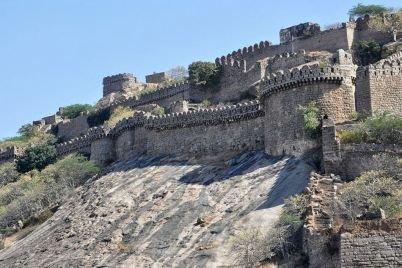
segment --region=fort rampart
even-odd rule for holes
[[[357,72],[356,81],[356,108],[358,113],[367,113],[371,114],[375,112],[392,112],[399,115],[402,115],[402,90],[401,92],[402,84],[402,52],[399,52],[391,56],[374,64],[368,66],[360,67]]]
[[[310,102],[314,102],[320,111],[320,116],[332,118],[337,123],[343,122],[351,119],[355,110],[353,77],[353,73],[337,66],[321,68],[317,65],[311,66],[306,65],[302,67],[290,70],[273,75],[267,80],[263,81],[261,87],[262,89],[261,96],[263,100],[265,112],[264,124],[265,130],[265,149],[268,154],[278,155],[285,154],[300,155],[309,150],[319,146],[317,139],[313,139],[304,129],[303,113],[300,108],[302,106],[306,107]]]
[[[0,163],[2,163],[14,160],[15,158],[23,153],[24,149],[24,148],[13,146],[12,147],[2,148],[0,148]]]

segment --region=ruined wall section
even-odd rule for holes
[[[72,153],[78,152],[85,153],[90,153],[91,143],[98,139],[101,139],[107,135],[108,131],[108,130],[102,127],[95,127],[88,129],[88,130],[85,135],[78,137],[75,138],[63,143],[57,144],[56,149],[58,157],[63,156]]]
[[[135,87],[137,83],[137,78],[135,77],[131,74],[127,73],[122,73],[124,74],[119,74],[111,76],[105,77],[103,80],[103,95],[104,97],[110,94],[115,92],[126,91],[130,89]]]
[[[345,233],[341,235],[340,242],[341,247],[340,250],[341,266],[346,268],[359,267],[402,267],[402,234],[399,232],[375,232],[368,232],[356,234]]]
[[[219,91],[215,94],[214,98],[215,102],[224,101],[235,101],[241,99],[243,94],[258,83],[264,77],[267,64],[267,60],[261,60],[255,63],[251,68],[247,69],[247,62],[244,60],[235,60],[232,58],[223,57],[216,59],[216,64],[221,67],[222,72],[220,78]]]
[[[345,180],[349,180],[359,176],[364,172],[372,170],[376,163],[374,156],[380,154],[385,154],[391,156],[397,156],[402,157],[402,145],[384,144],[344,144],[337,138],[336,133],[337,130],[346,128],[351,129],[359,126],[358,124],[340,125],[336,126],[332,120],[329,119],[323,120],[322,133],[323,168],[326,174],[331,174],[331,173],[340,175]]]
[[[0,164],[5,162],[9,162],[14,160],[15,159],[24,152],[25,148],[24,148],[13,146],[5,148],[0,148]]]
[[[278,74],[271,74],[269,79],[262,82],[262,97],[264,101],[265,117],[264,128],[265,126],[265,149],[266,153],[274,155],[290,154],[293,155],[300,155],[313,148],[318,147],[318,143],[317,139],[312,139],[308,133],[304,130],[303,115],[298,106],[307,106],[311,101],[315,102],[320,111],[320,116],[326,116],[338,123],[350,120],[353,116],[355,110],[354,89],[353,81],[354,75],[348,67],[344,68],[338,65],[330,67],[321,68],[317,65],[310,66],[305,65],[300,68],[295,68],[291,70],[286,70]]]
[[[182,101],[190,99],[190,86],[188,82],[182,83],[178,83],[168,87],[159,89],[160,90],[143,95],[139,99],[136,97],[132,97],[124,101],[120,101],[114,102],[111,106],[113,107],[122,105],[123,106],[128,106],[134,108],[139,106],[148,104],[152,103],[157,104],[163,107],[168,108],[170,104],[176,101]]]
[[[88,116],[87,114],[83,114],[79,116],[70,120],[65,120],[61,122],[56,126],[58,126],[57,133],[57,137],[60,138],[65,141],[69,140],[84,134],[88,131],[89,127],[89,125],[87,121]]]
[[[356,104],[357,112],[362,113],[367,113],[372,114],[376,112],[391,112],[398,115],[402,115],[402,52],[399,52],[391,56],[374,64],[360,68],[358,70],[356,78]]]

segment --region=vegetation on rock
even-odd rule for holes
[[[231,249],[235,257],[236,264],[245,267],[254,267],[260,263],[264,263],[276,258],[287,259],[294,253],[301,248],[301,242],[298,236],[305,220],[308,206],[310,202],[310,196],[304,193],[293,196],[286,200],[279,219],[270,230],[269,232],[257,229],[244,230],[235,235],[231,242]]]
[[[18,172],[23,173],[30,171],[34,169],[41,170],[46,167],[46,166],[55,162],[57,157],[56,150],[54,144],[48,143],[27,148],[22,155],[17,157],[16,164],[16,168]]]
[[[363,65],[367,65],[376,62],[382,58],[382,48],[379,44],[379,43],[373,40],[362,40],[357,43],[356,48],[355,47],[357,58],[358,56],[359,62]]]
[[[137,111],[134,110],[129,107],[119,106],[118,107],[114,109],[110,116],[110,118],[106,121],[104,123],[105,126],[112,128],[120,121],[125,118],[129,118],[133,116]]]
[[[85,113],[90,111],[93,110],[93,106],[88,104],[74,104],[64,107],[63,107],[61,115],[64,119],[72,119],[77,117],[80,116],[81,113]]]
[[[399,218],[402,214],[402,191],[401,187],[402,179],[402,159],[396,157],[391,157],[384,154],[375,156],[375,158],[377,165],[373,167],[373,171],[366,172],[351,182],[347,183],[341,188],[340,201],[350,220],[355,221],[359,216],[378,213],[380,209],[384,211],[386,218]]]
[[[12,146],[22,147],[26,147],[39,144],[55,142],[55,137],[51,134],[46,133],[40,130],[37,126],[33,126],[32,124],[26,124],[21,127],[18,131],[18,136],[13,137],[4,139],[5,140],[0,141],[0,148],[4,148]]]
[[[319,136],[321,132],[320,123],[319,113],[319,109],[317,106],[316,102],[312,101],[307,106],[303,106],[299,105],[298,110],[302,111],[303,117],[303,124],[304,128],[307,132],[312,138],[315,138]]]
[[[208,88],[212,88],[216,87],[219,83],[221,72],[221,68],[214,63],[210,62],[197,61],[190,64],[188,68],[189,72],[189,80],[190,84],[203,86]]]
[[[338,135],[342,143],[367,143],[390,144],[402,144],[402,118],[398,116],[385,113],[376,114],[367,118],[357,127],[352,129],[338,131]]]
[[[106,107],[108,108],[99,109],[90,113],[87,119],[87,124],[88,122],[89,127],[93,127],[102,125],[106,121],[110,118],[111,114],[111,110],[110,107]]]
[[[26,224],[36,220],[40,217],[44,215],[43,213],[54,207],[62,204],[66,199],[66,197],[74,193],[73,189],[79,185],[83,184],[86,180],[98,173],[99,169],[91,162],[84,157],[79,155],[70,155],[50,165],[41,171],[35,170],[20,175],[16,181],[8,184],[0,188],[0,231],[4,233],[11,227],[18,225],[18,220]],[[15,178],[15,174],[12,174],[13,178]],[[4,168],[0,165],[0,169]]]

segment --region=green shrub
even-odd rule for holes
[[[204,99],[201,103],[203,107],[209,107],[210,105],[210,101],[208,99]]]
[[[384,113],[381,114],[376,114],[372,116],[368,117],[363,121],[359,127],[353,129],[347,130],[342,130],[338,132],[338,136],[343,143],[368,143],[391,144],[402,144],[402,118],[397,116]]]
[[[379,5],[364,5],[360,3],[356,6],[355,6],[349,10],[348,14],[351,16],[359,16],[370,15],[379,15],[383,13],[386,13],[389,9],[383,6]]]
[[[372,171],[363,173],[360,177],[342,186],[339,199],[343,205],[344,209],[352,220],[356,220],[356,216],[365,212],[382,208],[385,212],[387,217],[393,217],[398,216],[401,211],[400,209],[402,205],[402,192],[399,182],[393,178],[385,176],[382,171]]]
[[[304,128],[312,138],[316,138],[320,135],[321,131],[320,126],[319,112],[319,108],[317,107],[316,102],[312,101],[306,106],[300,106],[300,104],[298,108],[303,114],[303,122]]]
[[[10,163],[5,163],[0,165],[0,186],[2,186],[8,184],[8,183],[16,181],[19,175],[19,173],[17,172],[15,164],[12,162],[8,162]]]
[[[24,173],[29,171],[35,169],[41,170],[51,163],[55,162],[56,158],[56,147],[52,144],[43,144],[27,148],[23,154],[17,158],[16,163],[16,167],[18,172]]]
[[[161,89],[156,85],[152,85],[148,84],[145,88],[138,92],[137,97],[143,97],[141,96],[156,92],[157,91]]]
[[[72,105],[71,105],[64,107],[63,108],[61,115],[63,118],[68,119],[72,119],[77,117],[82,113],[88,112],[92,110],[93,108],[93,106],[88,104],[74,104]]]
[[[48,143],[52,143],[56,141],[55,135],[50,134],[40,131],[38,127],[30,124],[26,124],[21,127],[18,131],[19,136],[4,139],[0,143],[0,148],[11,147],[9,146],[26,147],[41,144]]]
[[[338,135],[342,143],[361,143],[367,141],[368,136],[364,129],[360,128],[354,128],[356,129],[346,130],[340,130],[338,133]]]
[[[99,126],[101,125],[110,118],[111,114],[111,110],[110,107],[108,107],[106,108],[100,109],[92,112],[88,115],[87,122],[90,128],[91,127]]]
[[[151,114],[158,116],[159,115],[164,115],[165,113],[165,109],[162,107],[158,106],[154,108],[151,112]]]
[[[0,230],[13,225],[20,219],[25,223],[32,221],[39,221],[44,220],[50,216],[49,209],[63,203],[69,195],[74,194],[73,188],[80,185],[99,172],[95,164],[87,160],[84,156],[76,155],[70,155],[52,164],[49,165],[41,171],[34,170],[30,172],[22,174],[16,182],[10,183],[0,188]]]
[[[110,118],[106,121],[104,122],[105,126],[112,128],[113,127],[120,121],[125,118],[128,118],[133,116],[136,112],[137,111],[135,111],[129,107],[118,106],[118,107],[114,109],[110,116]]]
[[[282,210],[279,220],[279,225],[291,225],[294,227],[298,227],[303,224],[310,201],[310,196],[307,194],[298,194],[290,197],[289,199],[285,200],[285,204]]]
[[[188,68],[189,72],[189,80],[190,84],[195,85],[199,85],[204,86],[208,88],[212,88],[216,87],[219,83],[221,72],[221,71],[220,67],[216,65],[217,64],[210,62],[206,62],[198,61],[190,64]]]
[[[356,48],[356,53],[359,60],[362,65],[366,65],[377,62],[377,61],[381,59],[382,52],[382,48],[379,43],[373,40],[362,40],[357,43]]]
[[[367,118],[364,124],[369,134],[368,141],[370,142],[386,144],[402,144],[402,117],[397,116],[385,113],[377,114],[373,116]]]

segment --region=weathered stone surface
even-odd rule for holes
[[[312,168],[302,161],[294,158],[269,158],[261,152],[253,152],[238,156],[229,161],[225,159],[186,160],[182,157],[135,157],[123,162],[116,163],[106,175],[81,187],[73,198],[63,205],[56,214],[31,234],[11,247],[0,252],[0,267],[167,267],[214,267],[233,264],[233,255],[229,250],[231,238],[242,230],[261,228],[268,230],[279,214],[284,199],[290,195],[302,191],[306,185]]]

